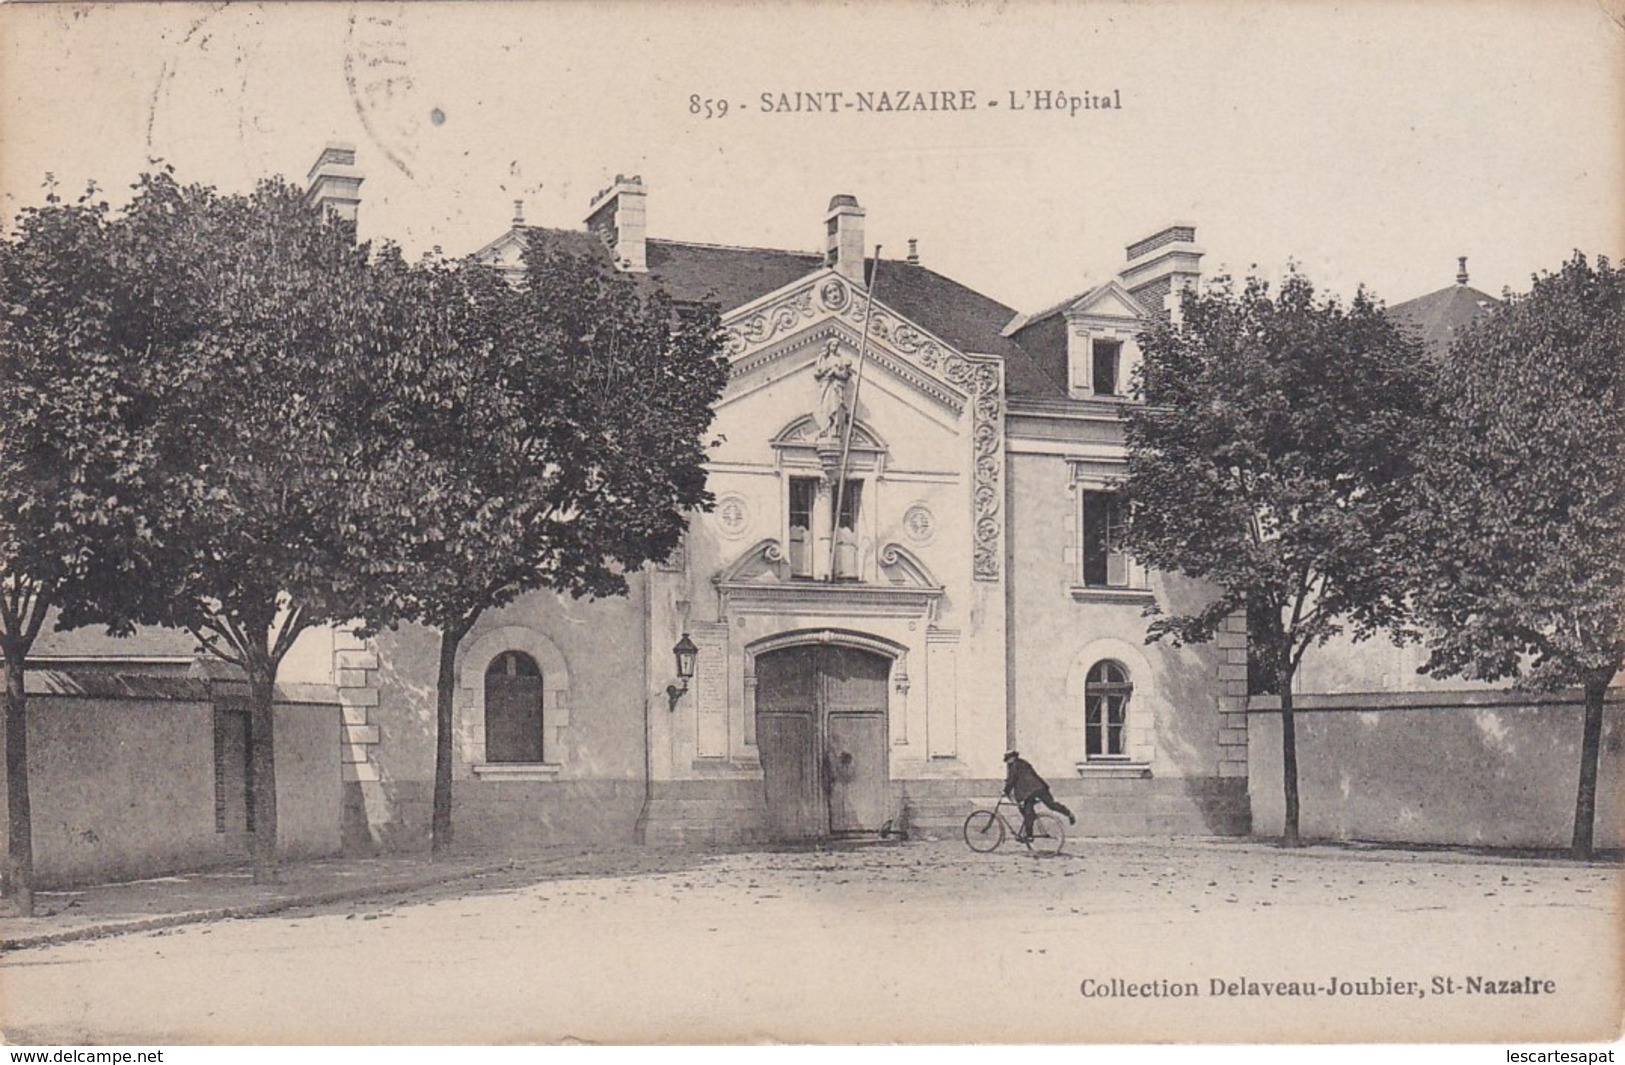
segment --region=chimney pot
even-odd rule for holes
[[[627,177],[617,173],[615,183],[598,194],[590,207],[586,224],[589,231],[599,236],[612,251],[617,269],[638,273],[647,272],[646,200],[647,191],[640,176]]]
[[[913,265],[918,265],[920,261],[918,250],[918,240],[915,238],[908,238],[908,247],[907,262]]]
[[[356,150],[353,144],[341,142],[328,142],[307,175],[306,202],[320,212],[331,210],[350,223],[356,223],[360,198],[359,191],[365,175],[355,166]]]
[[[1456,282],[1460,285],[1467,285],[1469,278],[1467,267],[1467,256],[1460,256],[1458,259],[1458,272],[1456,276]]]
[[[850,194],[838,194],[831,198],[826,220],[827,243],[825,264],[859,286],[866,285],[864,251],[864,222],[865,214],[856,197]]]
[[[514,213],[512,223],[516,228],[524,224],[523,211],[524,202],[521,198],[513,200],[514,208]]]
[[[1203,250],[1196,245],[1196,227],[1189,223],[1174,223],[1126,247],[1128,265],[1118,276],[1119,280],[1152,314],[1177,324],[1180,320],[1180,299],[1183,292],[1196,286],[1200,279]]]

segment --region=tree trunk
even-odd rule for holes
[[[1572,842],[1572,854],[1576,859],[1589,860],[1594,856],[1594,824],[1604,706],[1609,676],[1602,674],[1593,674],[1587,678],[1584,688],[1585,698],[1580,770]]]
[[[274,740],[274,685],[275,667],[262,660],[250,660],[248,671],[250,714],[250,793],[254,822],[252,845],[253,879],[255,884],[275,884],[279,877],[277,834],[277,797]]]
[[[1296,847],[1301,846],[1300,831],[1298,773],[1295,726],[1292,697],[1293,670],[1283,667],[1277,671],[1282,723],[1284,808],[1283,846]]]
[[[20,917],[34,917],[33,860],[28,773],[26,703],[24,685],[25,651],[8,643],[4,653],[5,687],[4,709],[5,727],[8,818],[8,848],[6,862],[6,879],[15,914]]]
[[[466,624],[452,629],[442,629],[436,691],[436,749],[431,831],[431,858],[442,858],[448,855],[453,841],[452,796],[453,775],[454,699],[456,687],[455,664],[457,651],[470,626]]]

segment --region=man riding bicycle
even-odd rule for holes
[[[1049,809],[1068,818],[1069,824],[1076,825],[1076,819],[1069,809],[1055,800],[1051,794],[1049,785],[1016,750],[1009,750],[1004,755],[1007,771],[1003,794],[1013,799],[1020,809],[1023,821],[1020,833],[1017,837],[1018,842],[1031,841],[1036,813],[1036,806],[1040,801]]]

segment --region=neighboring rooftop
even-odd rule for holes
[[[673,299],[686,302],[714,301],[725,311],[748,304],[824,267],[824,258],[817,253],[653,239],[647,239],[647,279],[660,285]],[[998,355],[1021,363],[1023,354],[1017,344],[1001,333],[1017,313],[1011,308],[919,264],[903,259],[882,259],[876,291],[880,301],[962,351]],[[569,252],[590,255],[611,263],[610,251],[598,237],[584,231],[524,226],[524,230]],[[865,277],[874,282],[875,259],[865,258]]]
[[[1459,257],[1455,285],[1388,307],[1388,313],[1393,320],[1418,333],[1430,355],[1441,356],[1448,352],[1450,345],[1461,330],[1500,305],[1500,300],[1469,286],[1465,257]]]
[[[47,620],[29,653],[30,659],[43,657],[83,659],[135,657],[181,661],[195,659],[199,653],[197,640],[187,632],[154,626],[143,627],[130,637],[107,636],[105,626],[91,625],[65,631],[55,631],[55,614]]]

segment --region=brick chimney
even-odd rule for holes
[[[331,210],[350,223],[356,223],[360,199],[360,187],[364,179],[362,172],[355,165],[356,150],[353,144],[330,141],[321,153],[307,176],[306,202],[321,211]]]
[[[849,194],[838,194],[831,199],[826,219],[827,237],[825,265],[832,267],[843,276],[859,285],[865,284],[864,255],[864,225],[865,211],[860,207],[856,198]]]
[[[627,177],[617,174],[614,184],[599,193],[592,202],[586,222],[587,229],[600,237],[611,250],[619,270],[639,273],[647,271],[646,242],[646,207],[647,191],[640,176]]]
[[[1129,264],[1119,275],[1120,283],[1154,314],[1178,323],[1180,294],[1186,289],[1195,287],[1200,279],[1203,250],[1195,245],[1196,233],[1194,225],[1173,224],[1126,248]]]

